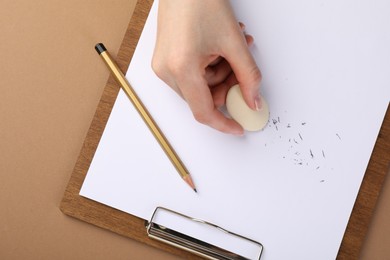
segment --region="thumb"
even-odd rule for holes
[[[250,108],[254,110],[258,110],[261,108],[260,93],[260,84],[262,77],[260,70],[257,65],[247,46],[244,36],[242,39],[239,43],[234,45],[231,50],[226,53],[225,58],[229,63],[237,80],[241,90],[244,99],[247,104]]]

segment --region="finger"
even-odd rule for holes
[[[214,102],[215,106],[218,108],[222,107],[226,102],[226,97],[229,90],[232,86],[237,84],[238,83],[234,73],[231,73],[225,81],[219,84],[218,85],[211,89],[212,95]]]
[[[220,82],[226,78],[230,73],[232,71],[230,66],[227,61],[220,56],[219,55],[206,69],[206,79],[208,82],[208,84],[212,86]],[[245,34],[245,39],[248,46],[249,47],[253,46],[254,40],[253,36]]]
[[[238,123],[231,119],[226,118],[221,111],[216,108],[212,98],[210,90],[205,79],[201,77],[194,77],[188,79],[180,83],[183,83],[181,90],[185,99],[189,105],[196,120],[201,123],[209,126],[222,132],[227,133],[238,135],[243,135],[243,129]]]
[[[227,93],[232,86],[238,84],[237,78],[235,77],[234,73],[231,73],[231,68],[229,64],[230,71],[229,69],[230,74],[226,77],[226,79],[222,81],[218,84],[212,87],[211,90],[215,106],[218,108],[222,107],[226,103],[226,99]],[[252,36],[253,35],[245,34],[245,38],[246,42],[249,47],[253,44],[254,40]],[[243,23],[239,22],[239,23],[241,30],[245,30],[245,26]],[[208,80],[209,84],[210,86],[210,80],[209,82]],[[223,61],[227,62],[226,60]]]
[[[205,79],[206,79],[208,85],[212,87],[222,82],[231,74],[232,70],[228,62],[224,59],[221,62],[214,66],[208,66],[206,69]]]
[[[248,46],[251,46],[253,44],[254,40],[252,36],[248,34],[247,35],[245,31],[246,27],[245,24],[241,22],[239,22],[239,25],[242,32],[243,32]]]
[[[231,66],[240,86],[244,99],[249,107],[254,110],[259,109],[261,105],[260,102],[259,92],[261,77],[261,73],[256,63],[247,46],[246,40],[247,39],[237,32],[237,36],[235,41],[231,41],[231,44],[226,46],[226,52],[224,56]]]
[[[245,25],[240,22],[241,23],[239,23],[242,30],[242,32],[244,32],[244,35],[248,46],[252,46],[252,45],[254,41],[254,40],[253,36],[245,33],[244,31],[245,29]],[[213,60],[209,65],[209,66],[213,66],[219,63],[223,60],[223,57],[219,56]]]

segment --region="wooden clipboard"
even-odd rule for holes
[[[120,88],[111,75],[107,82],[92,122],[63,197],[60,208],[63,213],[81,220],[109,230],[119,234],[158,248],[187,259],[199,259],[199,257],[184,251],[149,238],[145,226],[145,220],[131,215],[83,197],[79,195],[80,190],[101,137]],[[345,233],[339,250],[337,259],[357,259],[368,229],[369,224],[389,166],[390,158],[390,109],[388,108],[367,169]],[[119,66],[124,73],[128,67],[152,4],[154,0],[138,0],[134,12],[127,29],[116,59]]]

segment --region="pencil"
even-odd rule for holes
[[[197,191],[190,175],[188,171],[172,147],[147,110],[123,74],[102,43],[97,43],[95,48],[98,53],[102,58],[111,72],[134,106],[164,151],[172,163],[183,180],[196,192]]]

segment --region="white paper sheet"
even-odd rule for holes
[[[81,195],[148,220],[156,206],[163,206],[197,218],[203,219],[260,242],[264,245],[263,259],[334,259],[337,254],[348,220],[390,98],[390,1],[339,1],[299,0],[248,1],[232,1],[237,17],[246,24],[247,32],[254,36],[255,44],[251,50],[263,73],[262,93],[270,105],[271,119],[264,131],[239,137],[222,134],[195,121],[186,103],[153,74],[150,66],[156,31],[157,1],[153,6],[127,74],[127,78],[191,173],[199,193],[195,194],[182,180],[123,92],[120,92],[81,191]]]

